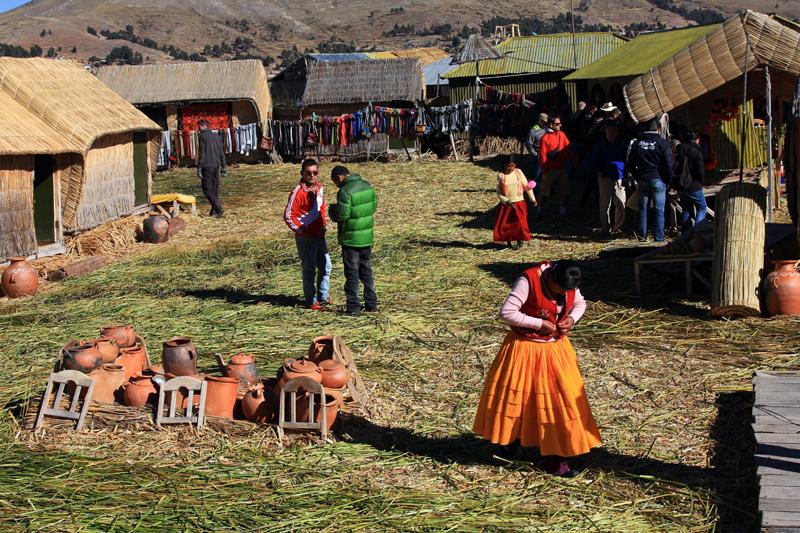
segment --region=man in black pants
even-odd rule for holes
[[[219,184],[220,172],[223,177],[227,175],[226,161],[222,141],[219,135],[209,129],[210,123],[206,120],[201,120],[198,125],[200,130],[198,138],[199,150],[199,156],[197,164],[197,175],[201,178],[203,192],[211,205],[209,216],[223,217],[224,211],[219,199]]]

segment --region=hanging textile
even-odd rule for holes
[[[167,130],[162,132],[161,145],[158,154],[156,163],[157,167],[162,167],[167,166],[170,159],[172,153],[171,146],[172,146],[171,139],[171,132]]]
[[[208,120],[210,129],[215,130],[230,128],[232,124],[230,104],[224,103],[198,103],[184,106],[179,109],[179,118],[180,116],[179,128],[183,130],[194,131],[199,129],[199,122],[202,120]]]

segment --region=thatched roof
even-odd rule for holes
[[[424,84],[420,62],[411,58],[358,60],[352,61],[319,61],[306,56],[276,76],[271,82],[271,88],[276,104],[285,107],[303,107],[319,105],[401,101],[414,101],[424,98]]]
[[[477,34],[471,34],[464,45],[454,57],[453,64],[461,64],[484,60],[501,59],[503,54],[490,45]]]
[[[79,64],[64,60],[0,58],[0,155],[41,153],[48,154],[75,152],[84,153],[102,136],[133,131],[150,130],[161,131],[156,124],[100,82]]]
[[[238,60],[232,61],[192,62],[168,64],[106,67],[100,69],[97,78],[132,104],[159,104],[185,102],[212,102],[240,100],[250,101],[257,109],[260,122],[272,116],[272,106],[265,72],[260,60]]]
[[[740,77],[745,71],[746,33],[750,39],[746,71],[766,64],[774,70],[800,76],[800,33],[764,14],[748,11],[743,14],[731,17],[720,27],[706,34],[684,49],[630,82],[624,88],[626,102],[631,115],[636,121],[643,121],[676,108],[723,85]]]
[[[370,58],[375,59],[410,58],[418,59],[424,67],[444,58],[449,58],[449,54],[440,48],[432,47],[417,48],[403,49],[379,52],[369,52],[365,54]]]

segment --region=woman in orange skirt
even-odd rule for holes
[[[581,455],[602,444],[600,436],[587,399],[575,352],[567,335],[584,313],[586,304],[578,288],[581,277],[580,267],[573,261],[560,261],[553,264],[544,261],[525,271],[516,281],[500,312],[500,318],[512,327],[487,375],[473,428],[476,433],[496,444],[506,445],[518,442],[524,447],[537,447],[544,458],[547,470],[556,475],[574,475],[565,458]]]
[[[504,165],[504,170],[498,174],[497,193],[500,204],[494,230],[494,242],[506,242],[508,246],[512,248],[512,241],[516,241],[518,248],[523,242],[531,239],[527,218],[528,214],[524,196],[527,195],[533,205],[538,205],[532,189],[536,186],[536,182],[529,182],[521,170],[517,168],[513,156],[509,156]]]

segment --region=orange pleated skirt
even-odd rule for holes
[[[588,402],[574,349],[566,336],[550,343],[530,341],[513,332],[509,332],[487,375],[474,424],[473,431],[494,443],[505,445],[520,439],[522,447],[539,447],[542,455],[555,455],[566,457],[581,455],[602,444],[600,436]]]

